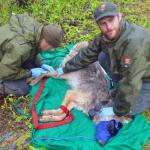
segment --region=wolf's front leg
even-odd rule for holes
[[[66,116],[67,118],[67,116],[66,112],[62,111],[64,110],[60,108],[59,109],[45,110],[42,112],[42,115],[40,121],[44,122],[51,121],[59,121],[65,119]],[[73,103],[75,92],[72,90],[68,90],[70,91],[67,91],[66,95],[62,104],[61,105],[66,107],[69,112],[74,106],[74,103]]]

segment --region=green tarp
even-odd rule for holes
[[[51,150],[141,150],[143,146],[148,140],[150,136],[150,125],[145,118],[141,115],[137,115],[134,120],[130,123],[125,125],[115,137],[111,138],[106,146],[101,146],[96,142],[94,138],[95,134],[95,130],[93,122],[83,113],[79,110],[73,109],[71,112],[75,118],[73,122],[60,126],[52,128],[38,130],[32,129],[32,142],[33,146],[37,149],[45,148]],[[62,101],[64,97],[66,92],[71,87],[67,83],[67,81],[52,78],[48,78],[46,81],[45,86],[40,98],[36,104],[36,110],[38,115],[40,116],[41,111],[45,109],[57,108],[60,107]],[[41,58],[48,64],[53,66],[54,68],[58,67],[63,59],[72,47],[72,45],[68,45],[67,48],[58,49],[53,51],[47,51],[40,54]],[[35,94],[38,90],[40,83],[35,86],[33,86],[30,95],[35,96]]]

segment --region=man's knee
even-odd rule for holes
[[[142,88],[140,92],[140,94],[135,102],[136,103],[132,106],[131,110],[131,114],[133,115],[141,113],[150,108],[150,82],[143,82]]]
[[[3,82],[4,90],[4,94],[13,94],[18,96],[25,95],[29,93],[30,87],[26,82],[25,80],[7,80]]]

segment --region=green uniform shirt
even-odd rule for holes
[[[143,78],[150,78],[150,32],[143,28],[138,26],[137,25],[126,21],[127,20],[122,19],[121,24],[121,31],[119,36],[113,41],[109,41],[106,39],[101,35],[97,36],[93,41],[89,42],[89,46],[85,49],[81,49],[78,54],[74,58],[67,62],[65,68],[63,68],[64,72],[68,72],[77,70],[86,66],[98,60],[98,56],[101,51],[109,52],[107,53],[109,54],[111,61],[111,71],[114,73],[119,73],[122,78],[119,82],[118,90],[118,94],[117,95],[114,99],[114,112],[119,115],[123,115],[127,114],[130,110],[131,107],[134,103],[138,96],[142,86],[142,82]]]
[[[13,15],[11,16],[9,24],[8,24],[4,26],[0,27],[0,78],[1,80],[10,79],[15,80],[25,78],[30,76],[31,72],[27,69],[23,69],[21,66],[26,60],[35,59],[38,52],[38,44],[41,33],[42,28],[44,27],[40,25],[40,24],[30,17],[26,15],[23,15],[19,14],[17,15]]]

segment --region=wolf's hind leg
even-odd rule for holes
[[[51,115],[59,115],[63,114],[63,113],[62,109],[58,108],[60,109],[56,109],[46,110],[42,111],[42,115],[46,116]]]
[[[73,107],[73,103],[72,102],[74,98],[75,92],[72,90],[68,90],[63,101],[61,105],[65,106],[65,108],[66,106],[68,110],[71,110]],[[46,110],[42,111],[42,115],[62,115],[60,114],[64,113],[62,109],[59,108],[57,109]]]
[[[41,116],[40,121],[44,122],[53,121],[59,121],[63,120],[66,116],[66,115],[67,114],[63,113],[59,115],[45,115]]]
[[[42,115],[40,120],[43,121],[58,121],[62,120],[66,117],[66,113],[64,112],[63,111],[63,110],[59,108],[60,109],[45,110],[42,112]],[[68,90],[62,104],[61,105],[65,106],[69,111],[74,107],[74,103],[73,102],[75,98],[76,92],[77,91],[72,90]]]

